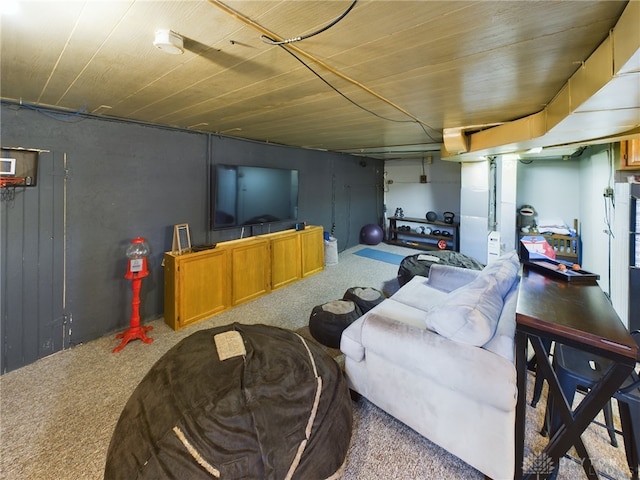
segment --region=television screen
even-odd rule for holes
[[[218,229],[261,224],[282,221],[291,221],[297,219],[298,198],[298,171],[289,169],[217,164],[214,169],[212,217],[214,229]]]

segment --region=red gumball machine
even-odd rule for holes
[[[147,262],[147,258],[151,252],[148,244],[144,238],[139,237],[132,240],[126,251],[126,255],[128,259],[128,266],[125,278],[132,281],[132,309],[129,328],[123,332],[116,335],[116,338],[122,339],[121,344],[113,350],[113,353],[118,352],[124,348],[128,342],[135,339],[139,339],[146,343],[152,343],[153,339],[146,336],[146,332],[152,330],[153,326],[141,326],[139,310],[140,302],[140,292],[142,279],[149,274]]]

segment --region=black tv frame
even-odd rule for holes
[[[217,163],[212,166],[210,217],[211,229],[215,231],[236,228],[251,227],[252,231],[254,226],[284,222],[296,222],[298,217],[299,187],[299,169],[241,164]],[[218,195],[226,195],[227,199],[223,200]],[[225,193],[221,192],[222,188],[228,191]]]

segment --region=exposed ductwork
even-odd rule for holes
[[[602,143],[616,141],[640,134],[640,31],[638,27],[640,20],[640,1],[630,1],[610,34],[572,76],[555,97],[542,111],[514,121],[480,131],[466,132],[464,127],[444,129],[445,142],[441,152],[443,160],[470,161],[479,160],[484,156],[526,151],[532,148],[588,143]],[[447,136],[452,140],[448,143]]]

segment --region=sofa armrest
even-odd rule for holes
[[[441,291],[450,292],[473,281],[480,273],[480,271],[455,266],[434,264],[430,268],[428,280],[428,285]]]
[[[357,362],[363,361],[365,353],[361,338],[362,328],[364,320],[364,316],[362,316],[346,328],[341,335],[340,350],[347,356]]]
[[[504,411],[510,411],[515,408],[516,396],[516,376],[515,365],[504,358],[480,347],[476,347],[449,340],[430,330],[424,330],[375,314],[365,317],[360,330],[365,361],[368,361],[370,355],[375,355],[389,362],[443,385],[448,388]]]

